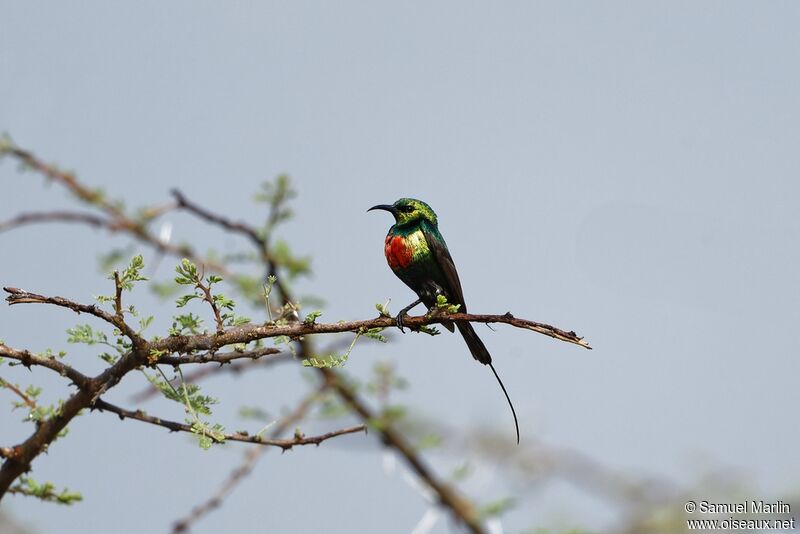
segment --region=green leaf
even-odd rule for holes
[[[514,506],[516,500],[512,497],[504,497],[480,506],[478,513],[479,517],[485,519],[490,517],[499,515],[507,511]]]
[[[418,328],[420,332],[425,333],[431,336],[435,336],[440,334],[441,332],[434,326],[426,325],[422,325]]]
[[[175,278],[175,283],[182,285],[196,285],[199,281],[199,279],[196,265],[189,260],[185,258],[181,260],[181,264],[176,267],[177,276]]]
[[[421,451],[424,450],[439,447],[443,441],[441,435],[434,433],[428,433],[421,437],[417,444],[417,450]]]
[[[266,203],[272,205],[280,205],[297,196],[296,190],[292,189],[289,176],[285,174],[278,175],[274,182],[264,181],[261,185],[261,190],[254,195],[255,202]]]
[[[326,368],[335,368],[342,367],[348,359],[349,353],[339,356],[333,354],[317,357],[311,357],[302,361],[302,365],[305,367]]]
[[[200,387],[196,384],[189,384],[181,383],[177,387],[162,378],[156,377],[143,372],[149,382],[168,399],[184,405],[190,411],[205,415],[211,415],[211,410],[210,406],[218,403],[218,399],[200,394]]]
[[[473,473],[473,469],[470,463],[466,462],[454,469],[450,476],[451,482],[457,483],[463,481]]]
[[[251,318],[244,316],[238,316],[232,313],[225,313],[220,316],[222,317],[224,326],[230,326],[237,327],[242,326],[251,322]]]
[[[381,328],[374,328],[363,331],[361,335],[365,337],[385,343],[389,341],[381,332],[385,329]]]
[[[389,301],[387,299],[387,302],[383,304],[381,303],[377,303],[376,302],[375,307],[379,313],[379,316],[384,317],[391,317],[388,306],[389,305]]]
[[[168,331],[170,336],[175,336],[184,335],[185,333],[194,334],[201,333],[202,321],[199,316],[190,313],[183,315],[178,315],[173,317],[173,322],[171,327]]]
[[[275,264],[285,268],[291,280],[301,274],[308,274],[310,271],[311,258],[307,256],[303,257],[296,256],[292,253],[288,243],[283,240],[276,240],[270,252]]]
[[[69,505],[82,500],[82,494],[70,491],[66,488],[59,492],[57,492],[53,483],[47,482],[40,484],[30,477],[26,476],[21,476],[18,483],[10,488],[9,492],[13,494],[19,494],[34,497],[47,502],[53,502],[58,504]]]
[[[443,311],[447,313],[457,313],[460,307],[460,304],[449,304],[446,297],[444,295],[438,294],[437,299],[436,306],[438,310]]]
[[[179,307],[185,307],[187,303],[194,299],[200,298],[200,296],[196,294],[188,294],[182,296],[177,299],[176,300],[176,306]]]
[[[137,255],[132,258],[128,266],[119,274],[120,284],[123,289],[131,291],[135,282],[147,280],[148,278],[142,275],[141,271],[145,266],[142,255]]]
[[[139,333],[143,332],[153,321],[155,317],[151,315],[145,318],[141,318],[139,322],[140,326],[140,328]]]
[[[231,310],[235,309],[235,301],[229,298],[222,294],[212,295],[212,299],[219,308],[223,308]]]
[[[205,450],[209,449],[214,443],[225,443],[224,427],[219,424],[214,424],[210,426],[207,422],[197,420],[192,423],[191,431],[197,437],[199,446]]]
[[[305,325],[310,325],[315,324],[317,318],[319,318],[322,314],[323,313],[319,310],[315,310],[306,315],[306,316],[303,321]]]
[[[120,357],[107,353],[108,352],[104,352],[99,355],[100,359],[107,363],[107,364],[112,365],[116,363]]]
[[[89,324],[81,324],[67,330],[68,337],[66,342],[71,343],[84,343],[88,345],[93,345],[99,343],[107,343],[107,337],[105,333],[101,332],[95,332]]]

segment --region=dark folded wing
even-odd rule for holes
[[[430,251],[443,276],[444,289],[447,293],[448,301],[452,304],[457,304],[461,305],[459,312],[466,312],[466,306],[464,301],[462,289],[455,265],[449,252],[445,242],[438,230],[435,226],[423,225],[423,232]]]

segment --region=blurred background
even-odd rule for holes
[[[437,429],[443,441],[424,456],[443,477],[469,466],[458,486],[479,504],[510,503],[491,523],[495,532],[626,531],[680,531],[685,500],[796,499],[800,485],[796,326],[800,320],[799,248],[800,92],[798,4],[785,2],[550,3],[189,2],[4,3],[0,35],[0,127],[17,143],[133,208],[167,202],[173,186],[219,213],[261,225],[266,210],[251,201],[261,182],[287,172],[297,193],[293,218],[278,231],[297,254],[310,256],[313,274],[292,284],[299,294],[324,298],[322,321],[375,317],[375,303],[389,300],[395,312],[415,297],[386,267],[382,246],[391,217],[365,209],[406,195],[426,200],[435,210],[459,271],[470,312],[513,314],[579,332],[595,348],[592,352],[512,327],[478,328],[518,410],[523,444],[514,446],[512,418],[490,371],[473,361],[459,336],[392,333],[390,344],[358,343],[345,368],[353,377],[367,382],[377,362],[390,362],[410,386],[393,394],[415,422]],[[70,424],[70,434],[34,463],[33,477],[82,492],[84,501],[67,508],[13,495],[3,499],[1,529],[10,532],[164,532],[193,506],[214,493],[248,447],[235,443],[203,452],[191,438],[106,414],[89,414]],[[451,532],[454,524],[444,513],[439,518],[409,472],[374,437],[359,434],[288,452],[270,451],[223,506],[193,527],[195,533],[254,528],[275,532]],[[172,279],[175,261],[128,239],[74,225],[35,225],[0,234],[0,284],[87,302],[111,289],[98,260],[113,247],[144,253],[148,276],[160,281]],[[214,418],[230,429],[259,427],[239,416],[241,406],[258,407],[276,416],[308,390],[307,373],[294,364],[237,374],[222,373],[203,382],[204,391],[221,399]],[[87,373],[103,368],[91,347],[67,345],[65,329],[87,320],[53,307],[0,306],[0,338],[15,348],[68,350],[68,362]],[[64,190],[6,160],[0,163],[3,215],[75,206]],[[247,242],[184,215],[166,214],[173,240],[224,254],[244,249]],[[131,375],[109,395],[118,404],[181,420],[179,404],[130,400],[146,383]],[[0,443],[20,442],[31,432],[8,392],[0,391]],[[51,403],[71,391],[51,373],[2,366],[6,380],[42,385]],[[150,334],[166,332],[174,307],[141,287],[131,297],[138,307],[158,316]],[[301,425],[306,432],[330,430],[340,423],[316,420]]]

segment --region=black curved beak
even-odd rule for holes
[[[377,205],[370,208],[366,211],[378,210],[382,210],[387,211],[393,214],[393,215],[397,215],[398,211],[397,210],[394,206],[390,205],[384,205],[386,204],[382,205]]]

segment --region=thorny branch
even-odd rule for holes
[[[13,219],[0,223],[0,231],[10,229],[23,224],[57,221],[59,220],[82,223],[97,227],[102,227],[113,233],[125,233],[143,243],[153,247],[159,252],[178,257],[184,257],[198,264],[202,263],[211,269],[223,275],[229,275],[230,271],[224,265],[199,257],[189,245],[175,245],[163,240],[149,230],[148,226],[155,218],[176,208],[174,204],[158,205],[142,211],[140,218],[134,218],[127,215],[120,204],[108,201],[102,191],[94,190],[79,182],[73,173],[61,169],[38,158],[31,152],[12,145],[8,146],[4,144],[0,148],[0,156],[7,154],[15,158],[24,166],[40,173],[49,179],[65,187],[73,196],[90,205],[97,207],[106,214],[108,218],[60,211],[40,213],[22,214]]]
[[[9,390],[19,397],[23,402],[27,406],[32,409],[35,409],[37,406],[36,402],[27,395],[17,387],[13,384],[7,381],[0,377],[0,386]]]
[[[82,223],[97,227],[106,227],[111,229],[113,223],[107,219],[93,214],[76,212],[62,211],[54,211],[52,212],[33,212],[20,214],[11,219],[0,222],[0,232],[8,231],[23,225],[46,222],[54,222],[58,223],[65,222]]]
[[[43,304],[51,304],[56,306],[68,308],[78,313],[86,313],[99,318],[117,328],[127,337],[130,339],[135,346],[144,344],[144,340],[125,322],[121,312],[112,315],[93,304],[92,305],[82,304],[58,296],[52,297],[48,297],[29,292],[13,287],[4,287],[3,290],[10,294],[5,298],[9,305],[30,303]]]
[[[298,433],[291,439],[262,438],[258,435],[251,435],[239,432],[223,434],[222,440],[211,436],[212,440],[219,443],[231,441],[278,447],[284,450],[289,450],[295,446],[310,445],[318,445],[327,440],[338,436],[366,431],[366,425],[360,424],[325,433],[317,436],[306,436]],[[122,419],[128,418],[166,428],[174,432],[185,432],[190,433],[194,432],[191,425],[168,420],[149,415],[140,410],[133,411],[122,408],[98,398],[92,407],[104,411],[108,411],[116,414]]]
[[[183,353],[199,350],[214,350],[223,346],[232,344],[247,343],[260,339],[284,336],[294,339],[298,339],[315,334],[327,334],[349,332],[365,332],[369,330],[392,328],[396,327],[395,319],[390,317],[378,317],[372,319],[340,322],[336,323],[311,323],[297,322],[284,325],[267,324],[258,326],[252,325],[228,329],[219,334],[206,334],[174,336],[153,342],[151,348]],[[422,326],[453,322],[502,323],[539,333],[589,349],[591,348],[585,340],[573,332],[568,332],[549,325],[515,317],[510,313],[499,315],[456,313],[448,314],[417,316],[409,316],[404,319],[403,326],[418,330]]]
[[[212,295],[210,285],[204,284],[202,281],[203,276],[202,273],[199,277],[195,287],[201,290],[203,294],[203,300],[209,304],[214,315],[217,333],[222,333],[224,330],[224,325],[219,308],[216,303]]]
[[[277,271],[275,259],[270,251],[269,232],[261,232],[246,223],[232,221],[228,218],[210,211],[189,200],[184,194],[175,188],[171,192],[176,199],[178,208],[183,209],[205,221],[221,227],[225,230],[242,235],[249,239],[256,249],[262,262],[266,268],[266,277],[276,275]],[[279,215],[280,205],[272,202],[266,228],[272,228],[277,222]],[[286,298],[289,294],[288,289],[279,277],[274,283],[285,303],[294,303],[293,299]]]
[[[265,347],[246,351],[234,351],[217,353],[213,352],[209,352],[198,354],[184,354],[177,356],[163,356],[157,359],[158,364],[174,365],[216,363],[222,365],[227,364],[239,359],[259,360],[265,357],[281,355],[281,359],[286,358],[287,354],[281,354],[281,350],[274,347]]]
[[[21,350],[15,349],[4,344],[0,344],[0,356],[21,362],[25,367],[40,366],[51,370],[70,379],[74,384],[80,388],[85,388],[89,385],[90,378],[76,370],[72,367],[53,357],[49,357],[35,354],[27,350]]]
[[[190,201],[183,193],[176,189],[172,189],[171,193],[176,200],[178,208],[187,210],[202,219],[210,223],[215,224],[229,231],[242,234],[248,237],[257,248],[261,250],[268,250],[268,241],[252,227],[245,223],[232,221],[228,218],[214,213]]]
[[[352,332],[365,332],[369,330],[392,328],[397,326],[394,318],[381,316],[373,319],[340,322],[336,323],[314,323],[296,322],[283,325],[267,324],[257,326],[251,325],[221,330],[218,334],[203,334],[172,336],[148,343],[148,349],[172,353],[191,353],[199,350],[214,351],[224,346],[251,342],[261,339],[285,336],[294,339],[300,339],[307,335]],[[430,314],[422,316],[409,316],[404,319],[404,326],[414,329],[424,326],[452,322],[505,323],[518,328],[526,329],[589,349],[592,349],[585,340],[574,332],[562,330],[547,324],[517,318],[508,312],[502,315],[460,313],[444,314]],[[80,304],[62,297],[47,297],[16,288],[7,287],[3,289],[10,295],[5,299],[11,304],[30,303],[42,303],[51,304],[94,315],[117,327],[136,343],[143,344],[144,340],[123,321],[93,305]]]

